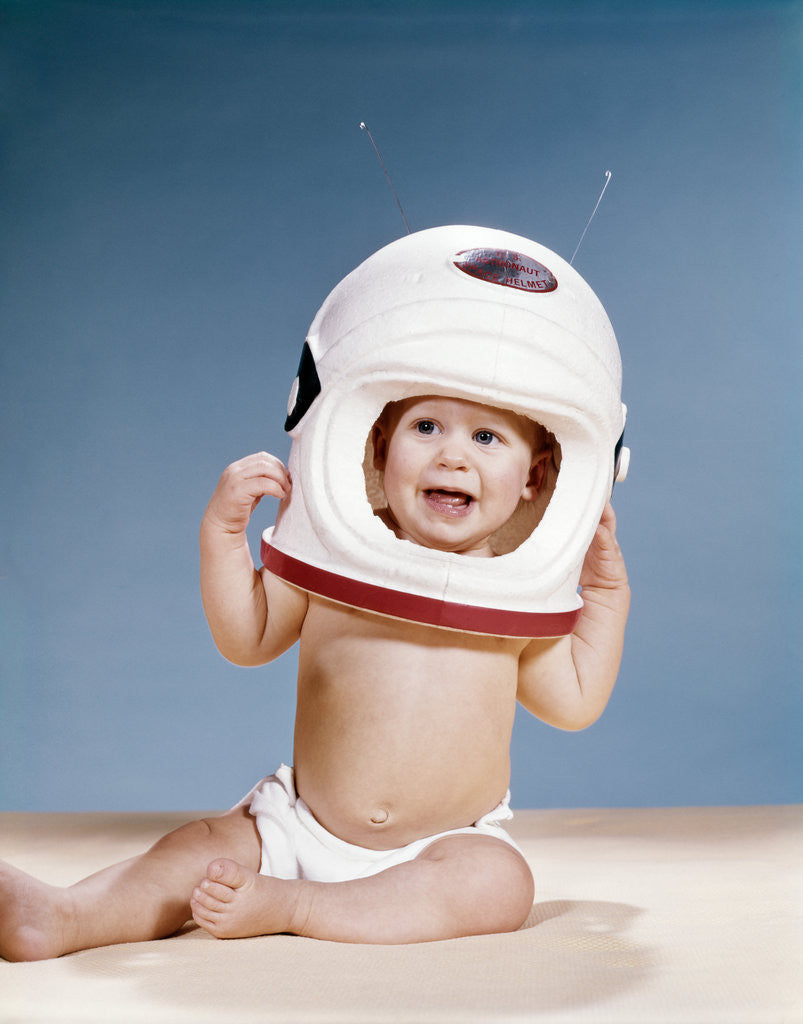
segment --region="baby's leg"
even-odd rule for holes
[[[227,938],[281,931],[336,941],[396,944],[516,930],[525,921],[533,902],[533,881],[527,862],[511,845],[493,837],[462,834],[440,838],[413,860],[367,878],[338,883],[281,880],[262,875],[230,861],[220,859],[210,864],[206,879],[193,891],[192,908],[195,921],[216,937]]]
[[[140,856],[105,869],[66,889],[52,887],[6,864],[0,864],[0,955],[9,960],[39,960],[86,948],[165,937],[179,929],[191,916],[189,902],[194,885],[205,876],[210,859],[228,856],[254,870],[258,869],[262,847],[253,817],[241,805],[221,817],[192,822],[163,837],[149,850]]]

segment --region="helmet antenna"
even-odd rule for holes
[[[360,128],[366,132],[373,147],[397,204],[407,231],[410,235],[411,230],[399,199],[383,160],[370,131],[364,122],[360,122]]]
[[[610,181],[612,175],[610,170],[605,170],[605,181],[593,210],[584,228],[569,262],[571,266],[583,241],[587,231],[595,215]]]

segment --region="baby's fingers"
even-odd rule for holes
[[[263,497],[270,496],[282,499],[289,494],[291,487],[289,473],[281,461],[268,453],[262,452],[247,457],[229,465],[222,475],[207,509],[207,519],[228,532],[240,532],[245,530],[252,513]]]
[[[601,528],[604,533],[613,538],[616,533],[616,516],[612,504],[609,502],[606,504],[601,517],[598,529]]]
[[[281,498],[289,494],[291,487],[291,481],[289,473],[285,466],[277,457],[265,452],[259,452],[240,460],[229,467],[224,475],[229,474],[235,485],[239,482],[247,487],[252,486],[260,489],[261,495],[268,494]]]
[[[580,577],[581,586],[600,586],[604,587],[619,586],[626,582],[627,575],[623,557],[616,536],[616,517],[610,502],[604,510],[599,524],[585,558]]]

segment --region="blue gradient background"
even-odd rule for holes
[[[404,228],[360,120],[370,125],[414,229],[454,222],[489,224],[529,235],[570,256],[610,167],[614,178],[575,263],[605,303],[621,341],[633,466],[615,501],[635,597],[618,689],[601,721],[583,734],[560,733],[520,713],[513,743],[513,804],[519,807],[787,802],[800,800],[800,347],[801,4],[797,3],[487,3],[0,2],[4,154],[2,169],[2,428],[0,804],[5,810],[192,809],[228,806],[291,753],[296,654],[257,670],[231,667],[214,651],[198,595],[197,527],[223,466],[260,447],[287,456],[283,410],[307,326],[326,293],[352,267]],[[255,516],[254,545],[275,511],[267,506]]]

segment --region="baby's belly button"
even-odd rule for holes
[[[427,834],[427,828],[422,829],[417,815],[412,815],[400,808],[394,808],[386,804],[371,804],[352,807],[344,814],[334,816],[328,825],[322,822],[331,831],[346,842],[375,849],[393,849],[403,846]]]
[[[348,825],[355,830],[362,830],[368,836],[380,835],[404,826],[405,822],[405,814],[398,808],[394,808],[388,803],[370,803],[359,808],[353,808],[348,817]]]

